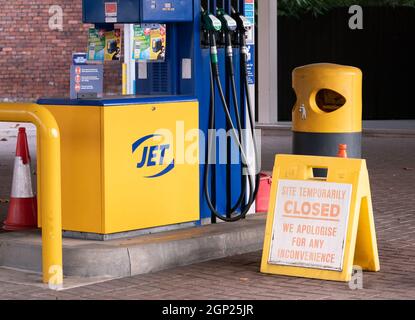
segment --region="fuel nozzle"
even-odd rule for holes
[[[207,31],[211,55],[211,62],[213,66],[213,70],[214,74],[219,74],[218,59],[218,53],[216,41],[216,34],[221,31],[222,27],[221,21],[214,15],[204,10],[202,13],[203,29]]]
[[[240,41],[240,45],[242,46],[246,46],[246,40],[248,36],[248,32],[250,32],[253,27],[253,26],[249,19],[247,18],[243,15],[237,12],[232,7],[232,15],[233,19],[237,22],[237,28],[239,35],[238,40]]]
[[[221,22],[217,17],[210,13],[206,11],[205,10],[202,14],[203,27],[205,31],[206,30],[212,32],[217,32],[221,31],[222,27],[222,23]]]
[[[216,35],[222,28],[222,26],[220,20],[216,18],[213,14],[209,13],[209,11],[204,9],[205,8],[201,7],[201,27],[202,31],[201,36],[201,44],[204,46],[208,46],[208,48],[211,44],[211,39],[212,37],[216,37]]]
[[[249,32],[252,28],[252,24],[245,16],[236,13],[235,15],[234,13],[234,19],[236,20],[238,27],[239,30],[243,32]]]
[[[237,22],[229,15],[222,9],[218,9],[217,11],[218,19],[221,21],[222,25],[222,30],[225,41],[226,51],[226,53],[228,57],[232,57],[233,54],[232,39],[233,34],[237,31]]]
[[[226,13],[224,9],[218,9],[217,12],[218,19],[220,20],[222,24],[222,28],[224,32],[235,32],[237,29],[237,22],[231,16]]]

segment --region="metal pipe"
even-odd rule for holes
[[[43,282],[48,283],[50,288],[55,289],[60,288],[63,283],[62,248],[61,193],[61,165],[60,142],[60,135],[59,128],[55,119],[48,109],[39,105],[27,103],[0,103],[0,121],[5,122],[28,122],[36,124],[39,143],[37,147],[38,155],[38,169],[39,189],[38,193],[39,199],[39,210],[42,223],[42,256]]]

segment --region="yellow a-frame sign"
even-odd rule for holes
[[[340,281],[351,281],[354,266],[359,266],[365,271],[380,271],[368,172],[365,160],[324,157],[284,155],[278,155],[275,160],[270,205],[267,220],[261,267],[261,272],[265,273]],[[316,178],[313,173],[315,169],[327,169],[327,178]]]

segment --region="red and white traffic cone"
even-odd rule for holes
[[[32,187],[30,163],[30,156],[25,128],[19,128],[14,166],[13,178],[11,195],[7,218],[4,222],[3,230],[14,231],[37,228],[37,202]]]

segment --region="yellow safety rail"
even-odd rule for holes
[[[26,103],[0,103],[0,121],[4,122],[8,121],[13,122],[30,122],[37,126],[38,142],[37,150],[38,156],[39,202],[39,211],[42,222],[42,251],[43,273],[43,282],[48,283],[50,288],[59,288],[63,282],[62,253],[61,189],[61,166],[60,143],[60,135],[59,128],[55,119],[51,113],[44,107],[39,105]]]

